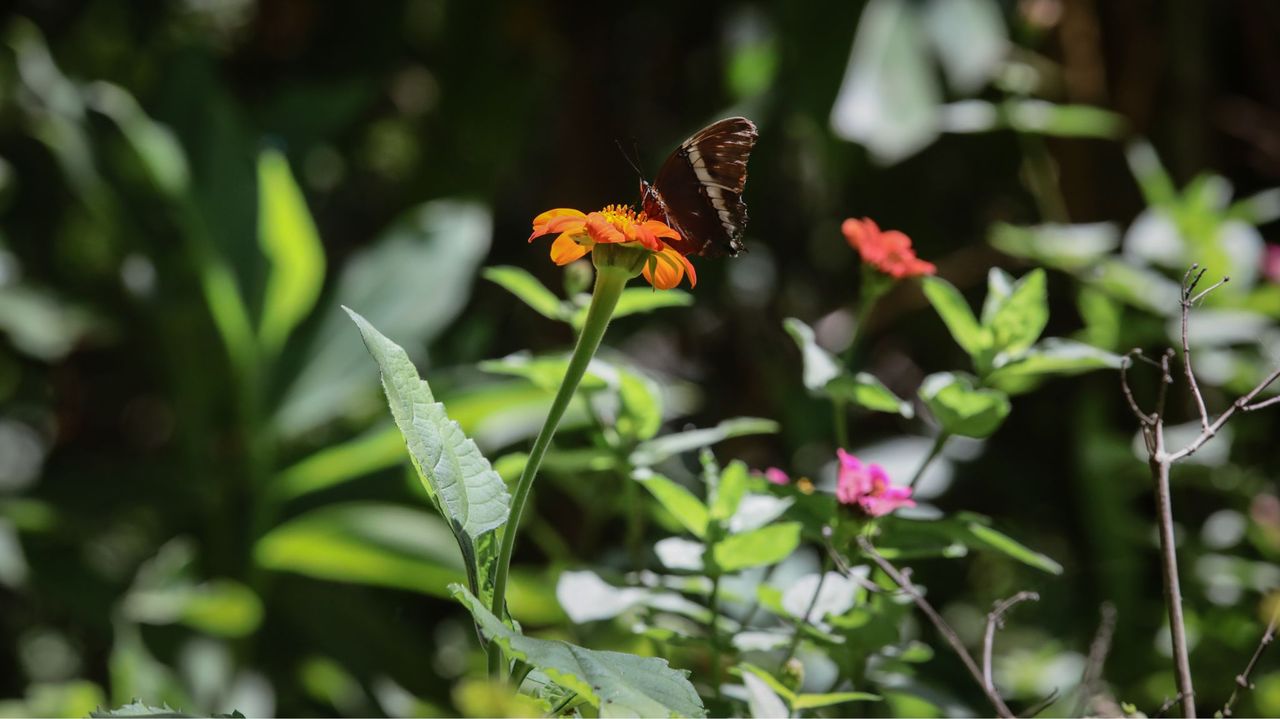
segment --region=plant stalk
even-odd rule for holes
[[[538,470],[559,424],[604,335],[623,289],[632,274],[619,267],[605,265],[598,268],[595,287],[586,318],[563,379],[513,492],[509,516],[503,531],[497,562],[491,611],[500,618],[505,617],[505,595],[511,560],[522,514],[531,494],[532,486]],[[494,646],[489,658],[490,675],[497,679],[502,674],[502,652]]]
[[[1159,532],[1165,600],[1169,616],[1172,647],[1176,671],[1176,683],[1184,718],[1195,719],[1196,714],[1193,683],[1187,646],[1172,516],[1170,482],[1170,461],[1163,459],[1163,446],[1149,464],[1156,483]],[[1159,440],[1163,445],[1163,436]]]

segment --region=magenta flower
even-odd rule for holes
[[[786,485],[790,483],[790,477],[782,470],[776,467],[770,467],[764,470],[763,476],[770,482],[777,485]]]
[[[893,487],[883,468],[877,464],[864,464],[861,460],[842,449],[838,449],[839,467],[836,493],[838,501],[843,504],[859,506],[867,515],[874,517],[883,516],[903,507],[915,507],[915,502],[911,499],[912,489],[908,487]]]
[[[1263,274],[1266,279],[1273,283],[1280,283],[1280,244],[1267,244],[1263,267]]]

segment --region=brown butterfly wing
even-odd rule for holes
[[[645,211],[651,217],[665,221],[682,235],[683,240],[669,243],[684,255],[737,256],[743,249],[742,236],[747,220],[747,209],[742,197],[747,175],[747,162],[758,136],[755,124],[746,118],[734,117],[718,121],[700,131],[685,141],[667,158],[651,187],[647,187],[642,199]]]

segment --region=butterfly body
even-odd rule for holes
[[[641,204],[648,217],[662,221],[680,233],[682,239],[668,243],[682,254],[716,257],[726,255],[735,256],[745,249],[741,240],[747,219],[747,209],[742,197],[746,179],[747,161],[758,136],[755,124],[746,118],[732,117],[713,123],[683,142],[664,162],[653,183],[641,181]]]

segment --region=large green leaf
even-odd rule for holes
[[[1035,261],[1036,263],[1067,271],[1079,271],[1090,267],[1109,255],[1120,246],[1120,235],[1118,227],[1112,223],[1066,224],[1046,224],[1030,226],[1021,226],[998,222],[992,226],[988,238],[991,245],[1007,254]]]
[[[469,610],[485,637],[501,646],[510,657],[524,662],[545,673],[552,681],[574,692],[598,709],[601,717],[635,716],[640,717],[666,716],[703,717],[706,713],[700,698],[684,672],[673,670],[664,659],[588,649],[560,641],[543,640],[525,636],[513,630],[498,619],[471,593],[457,584],[450,587],[453,595]]]
[[[967,525],[972,536],[982,544],[1030,566],[1055,575],[1060,575],[1063,571],[1062,565],[1047,556],[1032,550],[1008,536],[978,521],[968,521]]]
[[[633,452],[630,458],[632,464],[639,467],[650,466],[683,452],[704,448],[733,437],[776,433],[780,426],[772,420],[756,418],[742,417],[722,421],[716,427],[692,430],[665,435],[640,444]]]
[[[356,323],[381,372],[383,386],[395,421],[406,441],[413,463],[426,487],[450,523],[473,540],[506,522],[510,498],[505,484],[476,446],[447,414],[444,405],[435,401],[428,384],[419,378],[416,369],[403,349],[383,335],[356,312],[344,308]]]
[[[409,210],[371,246],[355,253],[342,269],[334,292],[322,302],[319,312],[321,321],[305,353],[307,360],[289,386],[276,413],[277,430],[288,440],[343,416],[368,412],[376,383],[359,345],[349,341],[349,325],[339,306],[357,307],[374,326],[403,343],[415,359],[420,358],[426,343],[442,331],[465,306],[476,269],[487,253],[491,237],[491,217],[485,206],[454,200],[435,200]]]
[[[942,320],[959,346],[972,357],[976,357],[990,346],[990,335],[978,322],[964,297],[956,287],[939,277],[929,276],[923,278],[923,292]]]
[[[556,320],[566,320],[567,313],[561,300],[530,273],[522,268],[507,266],[495,266],[484,269],[483,277],[501,286],[534,310],[545,317]]]
[[[660,475],[638,473],[637,479],[679,522],[695,536],[701,539],[705,538],[708,524],[708,511],[706,506],[686,488]]]
[[[630,315],[648,313],[662,308],[688,306],[693,304],[693,296],[687,292],[677,289],[657,291],[652,288],[634,287],[624,290],[612,315],[614,319]],[[582,306],[573,314],[571,323],[576,328],[580,329],[586,318],[587,308]]]
[[[807,324],[796,318],[786,318],[783,322],[784,329],[790,334],[800,350],[802,355],[803,381],[806,388],[812,392],[822,392],[830,382],[841,374],[841,369],[832,354],[817,344],[814,332]]]
[[[737,534],[729,535],[714,545],[713,556],[717,565],[722,572],[729,573],[753,567],[766,566],[777,563],[788,557],[798,547],[801,536],[801,524],[797,522],[784,522]]]
[[[834,398],[838,398],[873,411],[895,413],[907,418],[913,417],[914,409],[911,403],[900,398],[874,376],[866,372],[859,372],[854,375],[843,374],[830,381],[825,388],[825,393]]]
[[[735,515],[742,499],[745,495],[749,484],[749,477],[747,465],[739,460],[733,460],[721,473],[710,504],[710,518],[715,521],[720,522],[726,521]]]
[[[900,399],[871,374],[865,372],[849,375],[831,353],[817,344],[814,332],[807,324],[795,318],[785,318],[784,328],[792,337],[802,354],[803,381],[807,389],[816,394],[851,403],[873,411],[896,413],[909,418],[914,414],[911,404]]]
[[[294,327],[310,312],[319,296],[325,277],[325,253],[317,230],[302,193],[294,179],[285,156],[277,150],[266,150],[258,157],[259,240],[263,251],[272,264],[265,291],[263,310],[259,328],[259,338],[264,347],[273,352],[281,347]]]
[[[972,377],[964,374],[943,372],[930,375],[921,384],[919,395],[946,432],[970,437],[983,438],[995,432],[1007,416],[1011,408],[1008,396],[999,390],[978,387]]]
[[[1043,269],[1034,270],[1015,282],[999,268],[992,268],[989,277],[988,295],[984,304],[982,320],[992,339],[992,347],[995,352],[1013,355],[1023,352],[1037,340],[1047,324],[1049,315],[1046,277]]]
[[[293,519],[273,529],[259,540],[254,549],[254,556],[258,565],[271,570],[291,572],[329,580],[398,588],[444,597],[449,584],[466,578],[463,558],[454,546],[452,533],[440,518],[428,512],[397,505],[378,503],[346,503],[317,509]]]

